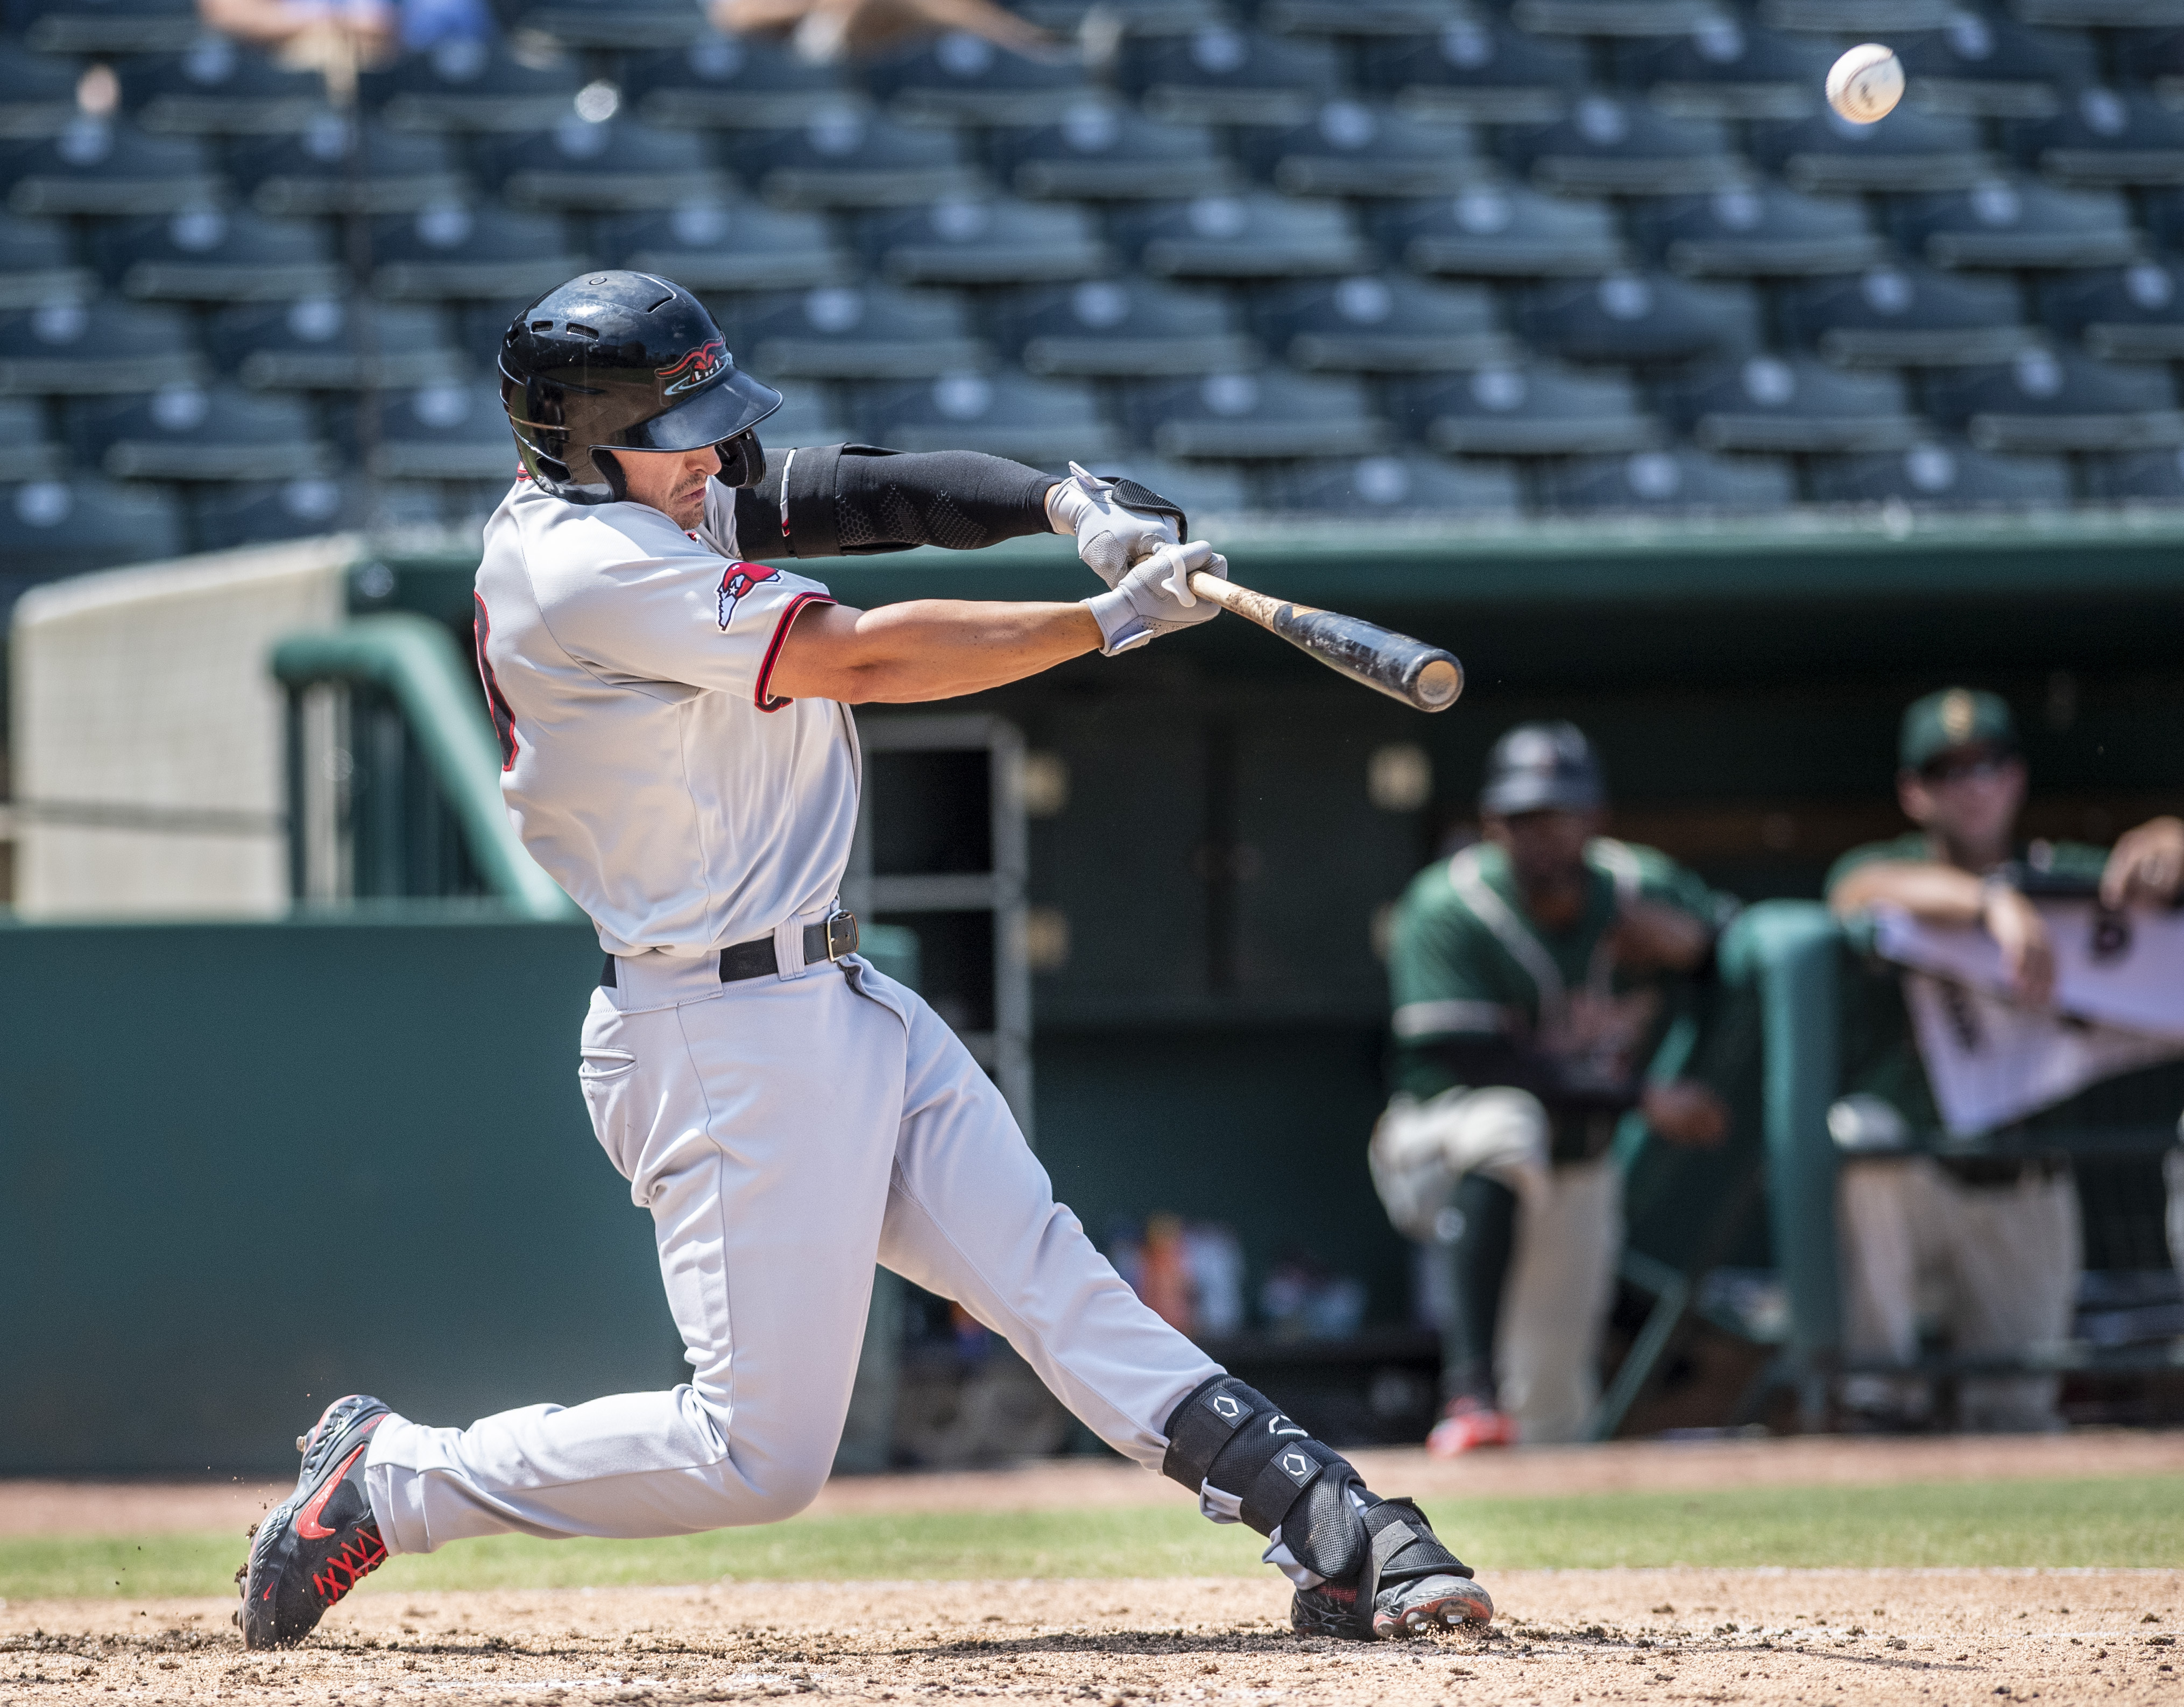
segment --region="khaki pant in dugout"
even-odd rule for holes
[[[1424,1102],[1402,1094],[1393,1099],[1376,1127],[1368,1155],[1376,1186],[1396,1229],[1424,1242],[1436,1238],[1436,1219],[1462,1174],[1478,1171],[1508,1187],[1519,1200],[1515,1247],[1496,1328],[1497,1405],[1512,1417],[1525,1445],[1580,1441],[1598,1395],[1598,1364],[1622,1242],[1621,1174],[1606,1158],[1580,1163],[1551,1164],[1547,1115],[1535,1096],[1511,1087],[1449,1091]]]
[[[1968,1186],[1929,1157],[1848,1161],[1841,1169],[1838,1190],[1838,1231],[1845,1311],[1845,1349],[1849,1357],[1909,1362],[1917,1356],[1922,1298],[1935,1300],[1955,1350],[1964,1354],[2007,1353],[2064,1339],[2069,1332],[2082,1261],[2077,1193],[2067,1170],[2049,1178],[2031,1169],[2014,1185]],[[2056,1377],[1964,1379],[1959,1388],[1960,1425],[1970,1430],[2040,1431],[2060,1428]],[[1847,1378],[1842,1396],[1855,1409],[1921,1418],[1931,1403],[1921,1378],[1867,1375]]]

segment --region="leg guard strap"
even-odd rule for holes
[[[1363,1556],[1365,1531],[1348,1491],[1358,1482],[1354,1470],[1340,1454],[1315,1440],[1260,1392],[1225,1375],[1206,1383],[1185,1397],[1168,1420],[1164,1473],[1198,1494],[1204,1509],[1232,1513],[1262,1536],[1280,1529],[1284,1542],[1301,1565],[1332,1580],[1354,1573]]]

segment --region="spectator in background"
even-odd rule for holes
[[[494,33],[494,20],[486,0],[197,0],[199,18],[211,30],[270,50],[292,66],[321,70],[333,81],[353,81],[356,69],[381,64],[399,52],[426,50],[454,39],[484,41]]]
[[[1444,1413],[1427,1443],[1438,1457],[1488,1445],[1576,1441],[1596,1400],[1598,1354],[1621,1245],[1620,1174],[1606,1152],[1622,1115],[1636,1107],[1658,1135],[1678,1144],[1714,1145],[1726,1134],[1728,1112],[1712,1090],[1694,1080],[1646,1084],[1641,1076],[1669,1018],[1674,984],[1710,966],[1717,932],[1734,906],[1660,853],[1601,835],[1607,795],[1594,751],[1577,728],[1561,722],[1519,725],[1496,744],[1479,805],[1485,840],[1421,873],[1403,896],[1390,938],[1396,1085],[1368,1151],[1373,1176],[1394,1225],[1412,1239],[1446,1245],[1451,1295],[1445,1312]]]
[[[2127,833],[2111,851],[2074,843],[2017,843],[2014,830],[2029,780],[2009,707],[1996,695],[1954,687],[1919,699],[1904,711],[1899,741],[1898,802],[1914,831],[1845,853],[1828,875],[1827,902],[1840,918],[1891,906],[1931,924],[1983,927],[1995,940],[2020,999],[2044,1006],[2052,990],[2054,957],[2043,917],[2012,881],[2013,863],[2058,878],[2083,877],[2109,907],[2173,901],[2184,885],[2184,820],[2160,817]],[[1845,1349],[1852,1358],[1909,1364],[1916,1356],[1921,1291],[1941,1299],[1942,1320],[1958,1352],[2006,1353],[2067,1336],[2082,1261],[2077,1192],[2064,1158],[1893,1157],[1847,1159],[1841,1171],[1838,1209],[1846,1314]],[[1830,1125],[1845,1150],[1890,1146],[1942,1124],[1901,1003],[1872,1021],[1877,1034],[1850,1069]],[[1959,1387],[1959,1422],[1975,1430],[2042,1431],[2061,1427],[2053,1377],[1968,1378]],[[1922,1380],[1866,1373],[1847,1379],[1842,1396],[1855,1427],[1914,1428],[1929,1420],[1931,1399]]]

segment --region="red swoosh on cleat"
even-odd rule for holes
[[[369,1442],[359,1444],[335,1473],[326,1481],[314,1497],[298,1514],[295,1531],[300,1537],[313,1540],[329,1537],[337,1531],[320,1524],[318,1519],[332,1493],[359,1457],[368,1448]]]

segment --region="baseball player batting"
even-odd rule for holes
[[[755,431],[783,399],[736,367],[717,326],[688,292],[652,276],[618,271],[582,276],[538,298],[507,330],[499,368],[523,471],[487,526],[475,610],[478,664],[502,748],[504,796],[526,846],[593,919],[607,958],[582,1030],[580,1079],[599,1141],[654,1221],[663,1281],[693,1374],[674,1390],[508,1410],[460,1429],[428,1426],[363,1395],[340,1398],[305,1433],[298,1487],[254,1536],[237,1620],[251,1648],[293,1644],[384,1558],[487,1534],[653,1537],[784,1520],[811,1503],[829,1472],[850,1399],[876,1259],[1004,1335],[1067,1406],[1116,1450],[1189,1487],[1209,1520],[1249,1524],[1294,1585],[1298,1631],[1370,1641],[1492,1616],[1491,1602],[1412,1503],[1368,1492],[1352,1466],[1144,1307],[1061,1204],[989,1078],[924,1001],[855,955],[856,924],[837,900],[856,820],[861,761],[851,704],[935,700],[1017,680],[1091,650],[1112,656],[1216,614],[1187,577],[1225,567],[1205,542],[1181,542],[1182,511],[1146,490],[961,452],[901,455],[855,445],[764,451]],[[864,612],[838,605],[820,582],[761,563],[932,544],[964,549],[1049,529],[1069,535],[1107,589],[1078,603],[910,601]]]

